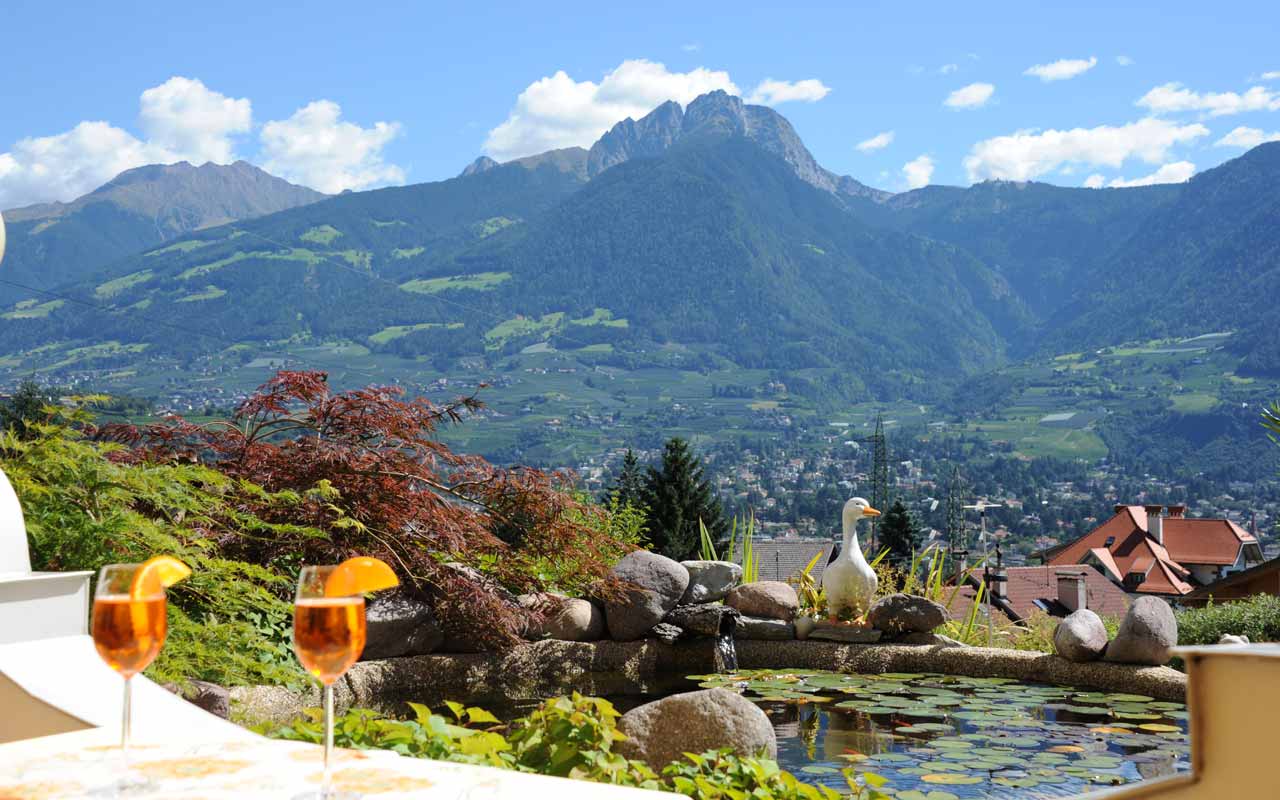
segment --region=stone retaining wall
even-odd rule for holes
[[[548,640],[530,643],[501,653],[437,654],[357,663],[335,688],[335,704],[339,710],[359,706],[389,713],[402,713],[408,700],[438,707],[444,699],[497,708],[576,691],[591,695],[632,696],[669,692],[673,682],[687,675],[720,671],[721,665],[712,639],[669,645],[654,640],[579,642]],[[790,667],[864,673],[895,672],[932,672],[1063,684],[1091,689],[1147,695],[1163,700],[1184,701],[1187,676],[1167,667],[1143,667],[1097,662],[1080,664],[1039,652],[953,646],[864,645],[803,641],[737,640],[738,663],[741,669]],[[319,706],[319,691],[293,692],[277,687],[242,687],[231,690],[235,718],[248,722],[290,720],[303,708]]]

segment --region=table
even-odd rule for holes
[[[289,798],[318,788],[322,773],[322,749],[315,745],[258,738],[220,741],[182,741],[178,741],[140,743],[131,748],[131,764],[148,782],[123,796],[151,800],[246,800],[250,798]],[[453,798],[479,800],[554,798],[558,800],[648,800],[672,795],[488,768],[403,757],[388,751],[338,750],[333,757],[334,790],[359,793],[369,798]],[[93,790],[110,784],[120,776],[120,756],[115,739],[106,729],[98,728],[0,745],[0,800],[67,800],[102,797]]]

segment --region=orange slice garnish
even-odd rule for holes
[[[134,574],[129,590],[130,598],[134,600],[149,598],[159,594],[165,589],[188,577],[193,571],[182,562],[170,556],[156,556],[143,563]]]
[[[355,557],[346,560],[334,568],[325,582],[324,593],[325,597],[347,597],[399,586],[399,581],[393,570],[383,561],[370,557]]]

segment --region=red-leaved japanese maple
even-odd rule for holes
[[[233,502],[268,522],[297,525],[297,535],[260,536],[222,529],[212,520],[205,532],[229,557],[288,570],[301,563],[332,563],[356,554],[380,557],[396,568],[410,592],[430,600],[447,632],[485,646],[499,646],[515,639],[523,618],[506,591],[538,591],[546,563],[566,565],[581,585],[601,576],[628,546],[606,535],[606,511],[576,498],[570,491],[570,475],[522,467],[502,468],[477,457],[455,453],[434,436],[439,427],[482,407],[473,395],[442,406],[421,398],[407,399],[398,387],[375,387],[339,392],[331,391],[325,372],[281,371],[238,406],[229,420],[199,425],[176,416],[146,427],[106,426],[99,435],[130,445],[115,456],[140,463],[192,461],[211,466],[240,482]],[[296,492],[296,500],[280,504],[279,492]],[[482,567],[483,575],[456,566]],[[278,495],[267,501],[259,488]]]

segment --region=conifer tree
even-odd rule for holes
[[[728,526],[710,483],[705,477],[701,461],[691,452],[686,441],[676,436],[666,443],[660,468],[649,467],[644,494],[648,515],[648,530],[653,550],[678,561],[696,557],[700,542],[699,520],[703,523],[719,549],[728,536]]]
[[[619,507],[630,505],[638,509],[644,509],[645,478],[642,472],[636,454],[629,448],[624,456],[621,470],[607,490],[603,500],[607,503],[615,503]]]
[[[898,563],[909,562],[919,544],[920,534],[916,521],[901,501],[896,501],[881,519],[879,527],[880,543],[890,551],[888,557],[891,562]]]

